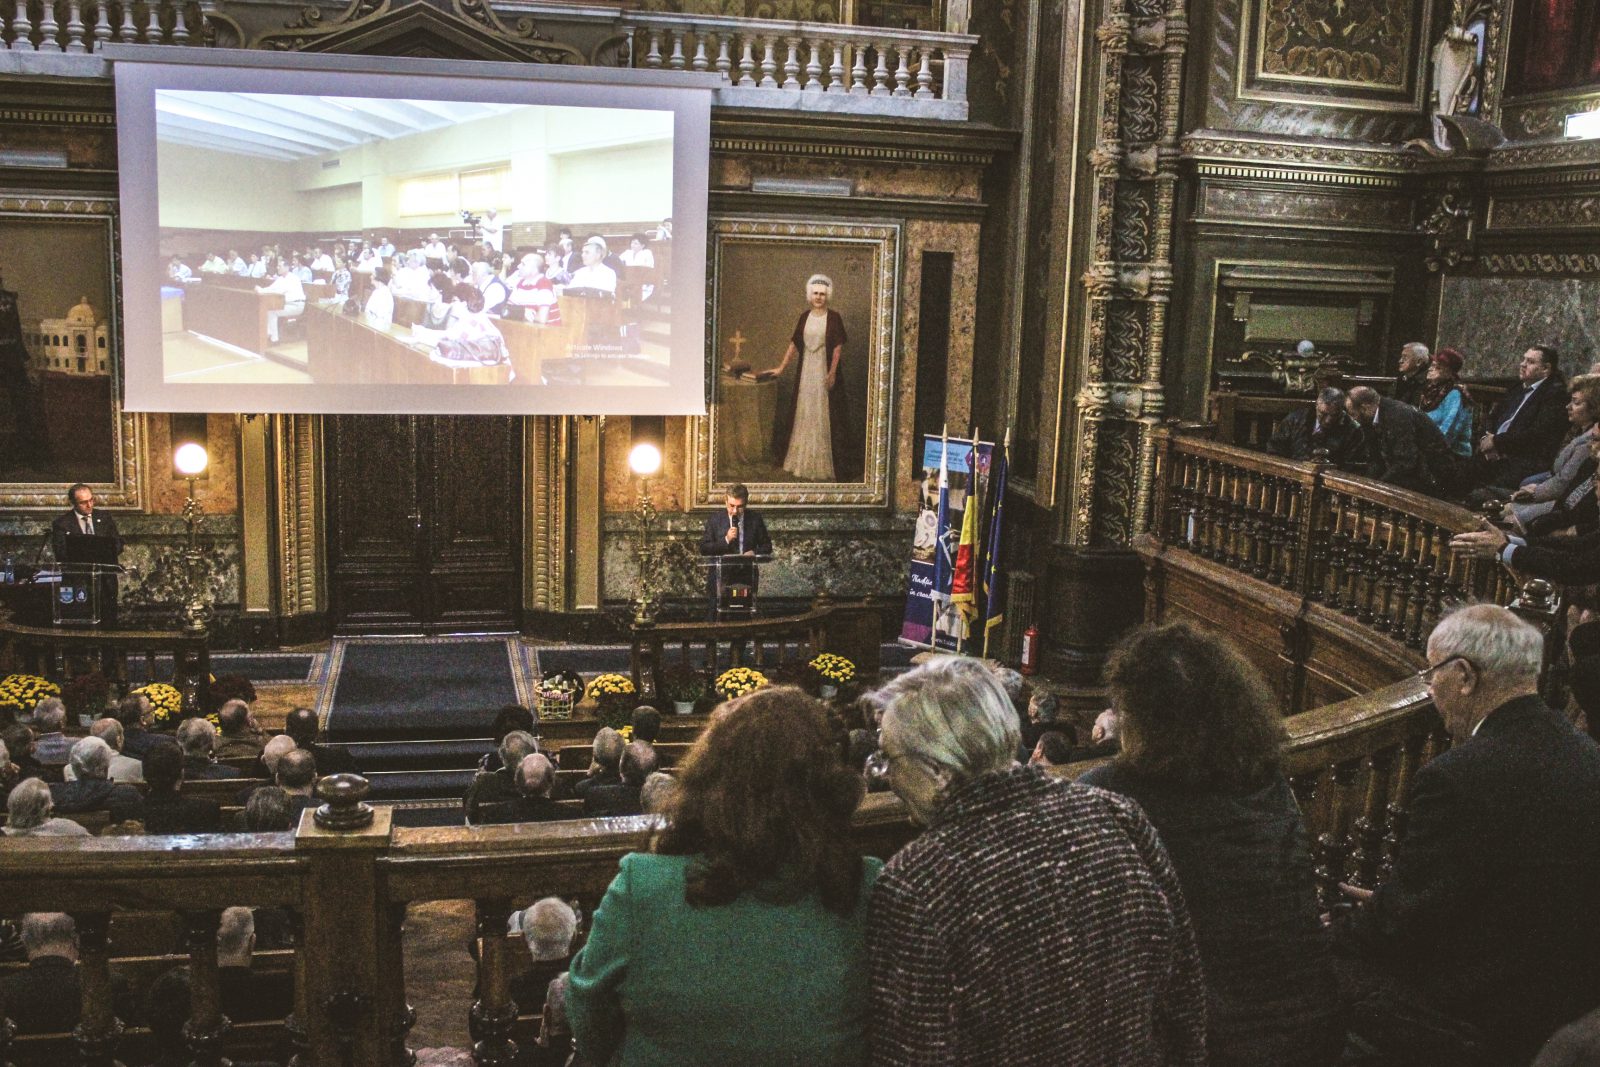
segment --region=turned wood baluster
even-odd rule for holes
[[[1203,558],[1211,559],[1211,520],[1212,506],[1209,492],[1211,472],[1211,465],[1208,460],[1196,459],[1197,469],[1193,505],[1194,540],[1193,549]]]
[[[1404,635],[1405,642],[1410,648],[1421,648],[1422,637],[1427,625],[1428,593],[1433,564],[1432,549],[1437,531],[1431,524],[1421,523],[1414,541],[1413,556],[1409,572],[1410,580],[1410,605],[1409,622]]]
[[[0,1067],[13,1067],[10,1056],[12,1049],[12,1041],[15,1035],[16,1027],[15,1023],[5,1016],[3,1006],[0,1006]]]
[[[190,957],[190,1017],[183,1030],[189,1052],[192,1058],[191,1067],[218,1067],[222,1062],[222,1042],[231,1024],[222,1011],[217,951],[217,933],[221,917],[221,910],[203,910],[183,913],[185,947]]]
[[[1393,596],[1397,573],[1396,566],[1398,559],[1396,544],[1400,526],[1400,514],[1385,508],[1374,521],[1374,541],[1378,545],[1375,571],[1376,589],[1373,625],[1382,632],[1388,632],[1393,625]]]
[[[1324,577],[1325,591],[1324,600],[1328,607],[1335,610],[1342,610],[1343,602],[1342,592],[1345,579],[1348,511],[1344,497],[1339,494],[1330,494],[1328,506],[1333,513],[1334,521],[1333,529],[1328,538],[1326,572]]]
[[[1382,560],[1380,542],[1384,509],[1375,504],[1362,506],[1372,521],[1369,528],[1364,521],[1361,528],[1362,534],[1358,539],[1358,549],[1362,556],[1360,589],[1356,617],[1359,622],[1369,625],[1373,624],[1376,618],[1377,589],[1382,570]]]
[[[517,1007],[510,995],[510,964],[506,950],[506,930],[511,904],[509,898],[492,898],[477,902],[477,933],[482,946],[479,968],[480,999],[471,1008],[472,1020],[480,1037],[473,1047],[474,1062],[479,1067],[509,1067],[518,1057],[518,1048],[510,1036],[517,1017]]]
[[[110,971],[109,912],[79,913],[72,914],[79,941],[80,1022],[72,1033],[84,1067],[112,1067],[116,1064],[115,1053],[125,1028],[115,1014],[114,993]]]
[[[1284,548],[1287,541],[1287,503],[1289,492],[1288,482],[1274,478],[1268,480],[1270,516],[1268,521],[1267,580],[1274,584],[1283,585],[1285,572],[1284,563]]]
[[[417,1057],[406,1045],[407,1038],[416,1021],[416,1011],[406,1000],[403,982],[396,982],[390,987],[392,991],[388,1001],[379,1006],[389,1020],[389,1064],[393,1067],[413,1067]],[[404,974],[404,957],[403,944],[406,909],[405,903],[393,903],[388,906],[383,927],[378,940],[379,966],[380,973]],[[513,1004],[513,1018],[516,1010]],[[502,930],[506,923],[502,920]]]
[[[1355,820],[1352,837],[1354,846],[1350,858],[1349,883],[1362,888],[1373,888],[1377,883],[1378,870],[1381,863],[1385,805],[1389,783],[1389,772],[1392,765],[1396,746],[1391,746],[1373,753],[1362,761],[1362,772],[1367,777],[1361,815]]]
[[[1253,473],[1250,477],[1253,491],[1252,522],[1253,547],[1251,573],[1258,578],[1265,579],[1271,570],[1272,544],[1272,517],[1269,500],[1270,480],[1265,474]]]
[[[1168,497],[1167,543],[1186,548],[1192,548],[1192,540],[1190,536],[1190,522],[1193,505],[1191,481],[1196,467],[1191,457],[1179,454],[1174,456],[1175,470],[1172,490]]]
[[[1413,516],[1397,516],[1395,535],[1392,539],[1394,604],[1389,619],[1388,634],[1403,641],[1407,631],[1407,623],[1410,605],[1410,591],[1412,586],[1416,543],[1418,538],[1418,519]],[[1393,543],[1398,542],[1397,548]]]
[[[1223,562],[1232,567],[1238,567],[1241,556],[1240,550],[1242,539],[1240,523],[1241,511],[1238,500],[1240,473],[1236,468],[1224,467],[1221,498],[1223,506]]]
[[[1359,599],[1357,593],[1363,564],[1361,543],[1364,527],[1365,503],[1347,498],[1348,524],[1345,533],[1343,587],[1341,591],[1342,614],[1353,617],[1359,613]]]
[[[1381,860],[1377,878],[1380,883],[1389,876],[1403,841],[1407,827],[1409,795],[1414,774],[1421,765],[1427,734],[1418,733],[1406,738],[1400,748],[1399,764],[1387,809],[1387,825],[1382,844]]]
[[[1347,793],[1359,761],[1347,760],[1334,765],[1324,774],[1318,791],[1327,790],[1325,830],[1316,838],[1318,863],[1315,872],[1320,903],[1325,908],[1331,907],[1342,899],[1338,886],[1345,878],[1350,847],[1349,832],[1351,817]]]

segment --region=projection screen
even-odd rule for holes
[[[126,407],[132,411],[498,414],[703,414],[706,211],[710,103],[715,74],[168,48],[113,48],[120,161]]]

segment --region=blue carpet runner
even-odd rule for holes
[[[504,704],[520,702],[512,655],[521,649],[513,639],[450,639],[398,640],[372,639],[337,643],[334,687],[324,721],[328,742],[439,740],[489,737],[495,715]]]

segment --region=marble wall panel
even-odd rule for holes
[[[197,481],[197,495],[205,512],[209,514],[234,513],[238,507],[238,438],[237,415],[213,413],[207,416],[207,447],[209,462],[205,475]],[[149,496],[148,511],[160,515],[176,515],[181,513],[186,496],[186,480],[174,474],[172,466],[171,422],[167,415],[153,414],[146,417],[146,457],[148,464],[145,480]]]
[[[1468,372],[1475,377],[1514,377],[1519,358],[1529,345],[1543,342],[1555,345],[1561,354],[1562,366],[1569,373],[1587,368],[1600,350],[1600,278],[1493,278],[1449,277],[1443,281],[1438,334],[1439,344],[1456,347],[1468,355]]]

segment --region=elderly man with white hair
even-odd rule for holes
[[[1526,1064],[1554,1031],[1600,1003],[1600,747],[1542,700],[1537,689],[1544,647],[1540,632],[1504,608],[1478,604],[1454,612],[1435,626],[1427,646],[1427,668],[1420,672],[1454,745],[1418,771],[1412,784],[1406,837],[1391,874],[1375,891],[1345,889],[1361,906],[1335,923],[1336,944],[1360,960],[1373,986],[1352,1026],[1392,1062],[1419,1063],[1418,1047],[1438,1048],[1439,1034],[1455,1031],[1463,1044],[1475,1037],[1483,1052],[1477,1061],[1447,1047],[1440,1049],[1451,1063]]]
[[[944,656],[913,669],[886,686],[881,741],[891,786],[927,831],[888,861],[873,890],[867,928],[872,1065],[1003,1064],[1012,1067],[1111,1067],[1115,1064],[1205,1065],[1205,997],[1198,952],[1176,873],[1152,826],[1134,801],[1016,765],[1019,719],[998,678],[978,661]]]
[[[9,973],[0,978],[0,1000],[21,1035],[70,1031],[79,1021],[81,992],[77,968],[78,948],[74,921],[64,913],[29,913],[21,921],[21,939],[29,960],[26,970]]]
[[[219,737],[215,755],[220,760],[252,760],[260,757],[266,738],[253,716],[247,703],[241,699],[229,699],[218,710]]]
[[[89,836],[86,828],[70,820],[54,817],[50,786],[36,777],[24,780],[12,789],[7,798],[7,823],[0,831],[11,837],[46,836],[81,837]]]
[[[142,798],[135,786],[109,781],[108,776],[113,750],[103,739],[91,736],[80,739],[72,747],[69,765],[75,779],[50,786],[54,809],[61,814],[74,814],[106,810],[113,822],[141,818]]]
[[[95,721],[90,728],[90,735],[105,741],[112,751],[108,775],[111,781],[132,784],[143,783],[142,761],[122,754],[125,735],[123,725],[114,718],[106,717]],[[76,772],[69,760],[65,773],[65,780],[70,782],[76,780]]]
[[[207,719],[196,717],[184,720],[178,729],[176,738],[184,752],[184,776],[186,780],[226,779],[241,777],[232,768],[216,763],[215,752],[217,734],[216,729]]]
[[[56,697],[45,697],[36,704],[34,712],[34,728],[36,735],[34,758],[37,762],[48,767],[62,767],[68,762],[73,741],[64,734],[66,711],[63,701]]]

